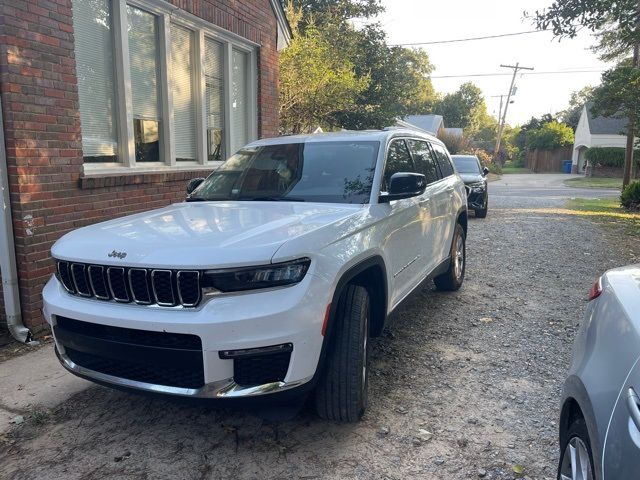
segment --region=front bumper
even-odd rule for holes
[[[115,387],[194,398],[250,398],[290,390],[308,384],[316,374],[324,337],[321,333],[326,307],[330,300],[330,286],[325,280],[308,273],[301,283],[290,287],[214,297],[195,308],[145,306],[82,298],[68,294],[54,276],[43,290],[44,313],[53,330],[58,357],[65,368],[78,376]],[[145,376],[113,373],[121,370],[95,368],[96,362],[83,363],[77,359],[94,354],[117,358],[108,346],[123,346],[128,362],[145,361],[146,350],[153,351],[143,344],[136,350],[136,343],[117,339],[117,343],[87,337],[81,333],[75,338],[58,326],[58,319],[71,319],[80,325],[99,326],[114,330],[124,330],[139,334],[133,336],[146,343],[145,332],[151,337],[162,335],[199,337],[202,349],[188,353],[190,361],[197,360],[202,376],[202,382],[196,386],[167,382],[144,381]],[[236,381],[235,362],[220,352],[248,350],[283,344],[292,346],[285,378],[258,384],[240,384]],[[171,364],[171,357],[158,357],[160,363],[174,372],[190,368],[188,362],[181,362],[185,352],[179,352],[174,370]],[[168,354],[176,353],[174,349],[167,349]]]
[[[473,188],[469,186],[465,186],[467,193],[467,203],[469,208],[474,209],[481,209],[485,208],[486,203],[485,201],[487,193],[486,188],[484,189]]]

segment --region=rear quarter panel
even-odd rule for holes
[[[586,418],[593,449],[596,470],[600,473],[602,449],[609,421],[618,393],[625,378],[637,357],[640,343],[639,327],[627,305],[620,301],[620,296],[632,293],[625,288],[620,288],[620,278],[614,273],[610,272],[602,277],[603,293],[589,304],[574,343],[572,362],[567,382],[565,383],[563,403],[569,398],[577,399]],[[636,289],[634,296],[639,296]]]

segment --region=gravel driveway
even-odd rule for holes
[[[395,320],[374,346],[369,411],[358,425],[337,425],[321,422],[307,408],[293,420],[275,424],[245,413],[170,402],[92,387],[54,411],[38,414],[0,441],[0,477],[14,479],[170,478],[407,479],[517,478],[514,468],[530,479],[554,478],[557,459],[557,414],[561,383],[568,366],[572,339],[585,306],[585,298],[594,278],[603,270],[635,261],[630,240],[613,227],[604,227],[579,217],[540,213],[539,202],[526,197],[493,195],[487,220],[470,219],[468,245],[469,262],[465,284],[458,293],[444,294],[424,288],[394,315]]]

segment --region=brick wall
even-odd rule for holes
[[[78,227],[119,216],[163,206],[183,199],[187,180],[203,174],[189,172],[118,176],[96,179],[82,179],[82,158],[77,83],[75,68],[71,0],[1,0],[0,5],[0,95],[2,100],[16,250],[23,318],[26,325],[36,332],[43,330],[41,289],[54,270],[49,249],[60,236]],[[277,25],[269,0],[170,0],[173,4],[212,23],[260,44],[259,57],[259,133],[261,137],[278,135],[277,83],[278,79]]]

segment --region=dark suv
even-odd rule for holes
[[[464,182],[468,197],[468,208],[474,210],[477,218],[485,218],[488,210],[488,189],[486,176],[489,172],[488,167],[482,167],[478,157],[474,155],[453,155],[452,159],[459,174]]]

